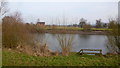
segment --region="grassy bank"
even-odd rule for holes
[[[44,27],[43,29],[48,30],[55,30],[53,29],[58,30],[65,30],[63,29],[70,30],[85,30],[83,28],[77,27],[60,27],[62,26],[58,27],[53,27],[55,28],[51,27],[46,27],[48,26]],[[96,31],[107,31],[112,29],[106,28],[91,28],[91,30]]]
[[[84,29],[85,28],[75,27],[64,27],[60,26],[56,27],[58,26],[54,27],[51,26],[47,27],[49,26],[46,26],[42,27],[35,27],[34,32],[41,33],[52,33],[57,34],[57,33],[61,34],[62,33],[73,34],[77,34],[90,35],[105,35],[107,31],[110,31],[112,29],[106,28],[92,28],[88,30]]]
[[[71,53],[71,55],[67,56],[56,56],[46,57],[42,57],[30,56],[23,53],[19,53],[11,51],[5,50],[3,52],[3,66],[114,66],[118,65],[119,62],[118,57],[117,55],[108,56],[106,57],[102,56],[88,55],[81,55],[83,56],[79,55],[74,54],[76,53]]]

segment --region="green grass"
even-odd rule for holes
[[[67,29],[68,30],[83,30],[83,28],[75,27],[53,27],[55,28],[54,29],[59,30]],[[51,30],[54,28],[51,27],[46,27],[43,29],[50,30],[51,28]]]
[[[2,66],[2,49],[0,47],[0,66]]]
[[[67,56],[56,56],[46,57],[42,57],[30,56],[23,53],[19,53],[11,51],[8,51],[4,50],[3,53],[3,66],[114,66],[118,65],[119,61],[118,63],[119,59],[118,61],[118,56],[114,55],[116,56],[111,56],[107,57],[107,58],[102,56],[88,55],[81,55],[83,56],[79,55],[74,54],[76,53],[71,53],[71,55]]]
[[[91,28],[91,30],[97,30],[101,31],[99,30],[103,31],[107,30],[111,30],[112,29],[104,28]]]
[[[77,27],[54,27],[55,30],[65,30],[63,29],[72,30],[83,30],[83,28]],[[104,28],[91,28],[91,30],[95,30],[102,31],[110,30],[112,29]],[[50,27],[43,27],[42,29],[48,30],[52,30],[54,28]]]

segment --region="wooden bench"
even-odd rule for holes
[[[84,54],[95,54],[96,55],[97,54],[102,54],[102,49],[82,49],[77,53],[81,55]],[[86,50],[87,52],[85,52]],[[88,52],[88,51],[89,51],[90,52]],[[95,52],[92,52],[93,51]],[[98,52],[99,50],[99,53]]]

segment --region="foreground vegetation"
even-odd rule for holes
[[[106,56],[108,55],[104,56],[100,56],[90,55],[77,55],[76,53],[72,53],[68,56],[51,56],[47,57],[43,56],[45,57],[39,56],[40,57],[36,56],[30,56],[24,53],[18,53],[14,51],[3,50],[3,66],[118,66],[120,63],[119,64],[120,58],[119,60],[117,55]]]

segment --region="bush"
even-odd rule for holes
[[[91,25],[87,24],[83,25],[84,32],[85,31],[91,31]]]
[[[64,56],[68,56],[72,47],[73,43],[74,37],[73,35],[62,34],[58,34],[57,36],[56,34],[56,37],[59,43],[59,45],[61,49],[62,55]]]
[[[108,30],[107,37],[107,47],[112,53],[116,53],[120,54],[120,25],[118,21],[116,20],[110,20],[109,24],[111,24],[109,28],[113,29],[109,31]]]
[[[22,44],[23,46],[25,42],[25,44],[30,44],[32,40],[32,37],[29,31],[29,30],[24,23],[21,22],[21,19],[18,18],[13,16],[7,16],[3,18],[2,25],[3,29],[2,30],[3,35],[2,36],[2,41],[3,47],[10,48],[16,48],[21,42]]]

